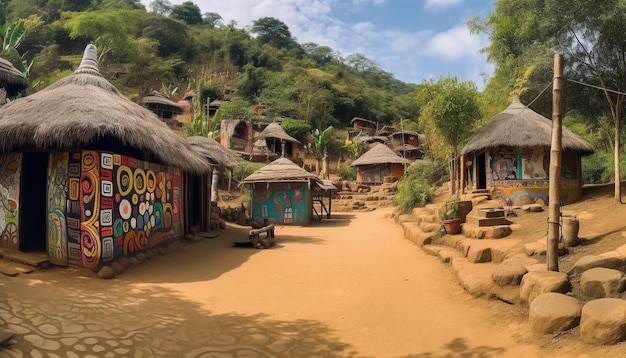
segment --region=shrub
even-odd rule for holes
[[[432,190],[430,181],[434,181],[433,173],[437,172],[437,167],[434,165],[414,165],[409,167],[402,179],[398,182],[396,195],[394,197],[394,205],[403,213],[407,213],[412,209],[416,207],[422,207],[431,202],[434,194]]]
[[[351,166],[345,166],[340,168],[339,172],[339,176],[342,180],[347,181],[355,181],[357,176],[356,173],[356,168]]]
[[[284,119],[281,123],[281,127],[287,134],[303,143],[307,139],[307,135],[311,130],[311,126],[302,120],[292,119]]]
[[[247,177],[259,169],[266,165],[266,163],[257,163],[242,161],[234,167],[233,174],[233,178],[238,182],[240,182]]]

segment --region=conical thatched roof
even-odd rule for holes
[[[282,157],[275,160],[246,177],[241,183],[246,184],[257,182],[271,182],[291,180],[309,180],[318,185],[322,182],[316,175],[309,172],[300,167],[287,158]]]
[[[20,71],[15,68],[10,62],[0,57],[0,87],[4,88],[9,96],[14,96],[18,92],[27,88],[28,88],[29,84],[27,79],[25,75]]]
[[[200,136],[187,137],[187,140],[198,154],[210,160],[214,163],[229,169],[233,168],[238,164],[232,152],[219,144],[218,142],[211,138]]]
[[[80,66],[75,72],[44,89],[32,95],[12,101],[0,108],[0,154],[20,150],[24,148],[49,149],[59,148],[68,149],[78,149],[100,139],[112,138],[117,139],[123,144],[147,152],[164,163],[197,173],[210,171],[211,167],[205,159],[196,154],[185,140],[174,133],[152,112],[133,102],[123,95],[98,72],[96,47],[88,44]]]
[[[466,154],[500,146],[527,147],[542,146],[551,147],[552,121],[533,111],[520,102],[518,97],[514,96],[511,104],[502,112],[493,117],[488,123],[472,136],[462,150],[462,154]],[[563,126],[562,137],[562,149],[574,151],[584,155],[594,153],[594,148],[590,144]]]
[[[272,122],[260,133],[259,138],[275,138],[292,142],[300,144],[300,142],[296,139],[288,135],[280,125],[276,122]]]
[[[392,163],[409,164],[412,162],[405,158],[399,156],[390,149],[387,145],[379,143],[369,150],[363,154],[350,165],[354,166],[380,164]]]

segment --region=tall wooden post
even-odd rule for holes
[[[563,77],[563,58],[562,54],[555,54],[554,59],[553,100],[552,127],[551,149],[550,154],[549,189],[549,209],[547,251],[547,267],[548,271],[559,271],[558,264],[558,251],[560,231],[560,205],[561,197],[560,193],[561,173],[562,130],[562,99]]]

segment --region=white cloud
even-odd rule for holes
[[[465,58],[478,56],[480,50],[486,46],[485,39],[479,36],[471,34],[469,30],[466,26],[458,26],[445,32],[439,33],[432,37],[425,45],[425,53],[430,56],[435,57],[439,57],[448,62],[454,61]]]
[[[463,2],[463,0],[426,0],[426,2],[424,6],[425,9],[432,10],[443,9],[448,8],[452,6],[457,5]]]

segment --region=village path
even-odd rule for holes
[[[498,301],[472,298],[460,288],[449,268],[404,238],[401,229],[389,216],[391,208],[365,213],[338,213],[333,218],[304,227],[279,226],[276,231],[277,245],[271,250],[232,247],[231,241],[245,239],[244,228],[230,226],[215,239],[183,244],[179,250],[131,268],[113,280],[101,280],[76,269],[54,269],[11,277],[0,277],[0,328],[10,328],[17,332],[10,345],[0,349],[0,357],[355,357],[525,357],[560,356],[527,337],[527,324],[517,308]],[[570,350],[567,356],[580,356]]]

